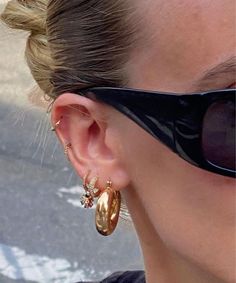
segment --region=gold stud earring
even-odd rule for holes
[[[119,218],[120,209],[121,205],[121,195],[119,191],[115,191],[112,187],[112,182],[109,180],[107,184],[106,188],[99,197],[97,202],[95,219],[96,227],[97,230],[101,235],[106,236],[110,235],[115,229],[117,225]]]

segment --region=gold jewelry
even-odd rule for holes
[[[85,190],[85,194],[82,195],[81,199],[81,203],[84,207],[85,208],[90,208],[93,206],[94,202],[94,198],[98,196],[99,196],[100,192],[101,191],[97,188],[95,186],[97,182],[98,178],[97,176],[92,178],[90,182],[88,184],[87,182],[87,178],[89,173],[88,173],[84,176],[83,181],[83,186]]]
[[[61,119],[57,121],[53,127],[51,127],[50,131],[51,129],[51,131],[55,131],[57,127],[58,127],[61,122],[62,116]]]
[[[119,218],[120,209],[121,203],[121,195],[119,191],[116,191],[112,189],[112,183],[109,179],[109,181],[107,181],[107,186],[98,199],[96,209],[96,215],[95,219],[96,227],[97,230],[101,235],[106,236],[110,235],[115,229],[117,225]]]
[[[71,149],[71,143],[67,143],[64,147],[64,153],[67,157],[68,159],[68,151],[70,147]]]

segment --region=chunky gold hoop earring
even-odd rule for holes
[[[107,236],[111,234],[115,229],[117,225],[119,218],[120,209],[121,203],[121,195],[119,191],[116,191],[112,189],[112,183],[111,181],[107,181],[107,186],[98,199],[96,209],[96,217],[95,215],[96,228],[99,233],[104,236]]]
[[[98,178],[97,176],[92,178],[90,182],[88,184],[87,182],[87,178],[89,173],[88,173],[84,176],[83,181],[83,187],[85,190],[85,194],[83,194],[80,200],[82,205],[85,207],[83,208],[90,208],[93,206],[94,202],[94,198],[99,196],[101,190],[95,187],[97,182]]]

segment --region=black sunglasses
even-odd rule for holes
[[[201,93],[195,93],[185,94],[150,91],[146,91],[138,89],[105,87],[92,87],[79,90],[78,94],[100,101],[110,105],[130,118],[145,130],[164,144],[182,158],[192,164],[203,169],[226,176],[235,177],[235,99],[236,89],[230,89],[209,91]]]

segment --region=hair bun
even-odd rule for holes
[[[35,80],[40,88],[47,95],[51,94],[53,87],[52,83],[50,81],[52,61],[46,30],[46,24],[47,6],[48,0],[12,0],[9,1],[0,17],[1,20],[9,27],[15,29],[19,29],[29,31],[31,32],[27,39],[26,47],[25,52],[25,57],[28,65],[30,69],[32,75]]]
[[[3,13],[1,15],[1,20],[7,24],[11,28],[24,30],[32,32],[38,32],[42,34],[46,34],[46,16],[47,6],[48,0],[13,0],[8,2]]]

